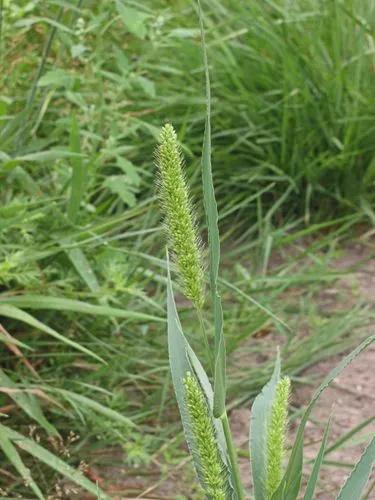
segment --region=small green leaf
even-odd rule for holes
[[[266,491],[265,487],[266,483],[267,457],[267,425],[271,414],[272,408],[276,393],[276,388],[280,378],[280,358],[278,353],[273,374],[270,380],[264,387],[261,392],[256,398],[252,406],[251,414],[250,433],[250,458],[255,496],[256,500],[266,500]]]
[[[375,459],[375,439],[374,437],[355,466],[340,492],[336,500],[347,500],[360,499],[363,491],[367,483],[371,473]]]
[[[117,10],[120,16],[123,23],[129,32],[141,39],[145,38],[147,31],[147,27],[145,22],[148,17],[148,15],[140,11],[130,7],[125,6],[120,0],[116,0],[116,4]]]
[[[100,286],[97,279],[95,274],[87,258],[83,251],[79,248],[74,248],[66,251],[69,258],[74,266],[76,270],[90,290],[94,293],[100,292]]]

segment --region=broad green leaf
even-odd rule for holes
[[[312,471],[308,481],[305,493],[303,500],[313,500],[313,496],[318,479],[320,470],[325,454],[326,445],[328,437],[330,426],[330,419],[326,426],[320,448],[317,457],[316,457]]]
[[[183,380],[188,372],[196,375],[203,391],[204,391],[209,409],[211,414],[213,409],[213,393],[207,376],[203,368],[183,334],[174,299],[168,261],[168,282],[167,286],[168,294],[167,306],[168,316],[168,338],[169,360],[174,388],[184,430],[186,440],[193,459],[198,478],[202,481],[202,469],[195,445],[185,401],[185,391]],[[215,426],[217,433],[219,447],[224,464],[228,463],[227,453],[224,434],[221,421],[213,417],[213,422]],[[232,491],[231,481],[228,468],[228,491]]]
[[[210,270],[210,284],[213,307],[215,339],[215,353],[214,416],[218,418],[225,413],[226,380],[225,367],[225,342],[223,336],[223,315],[221,301],[217,285],[220,259],[220,239],[218,225],[218,213],[213,181],[211,158],[211,99],[210,80],[204,30],[202,9],[198,1],[198,6],[204,65],[205,71],[206,93],[206,117],[202,156],[202,177],[204,204],[208,231]]]
[[[24,392],[18,388],[16,384],[0,369],[0,382],[1,386],[11,390],[7,394],[26,414],[37,422],[41,427],[45,429],[48,434],[58,436],[58,432],[54,426],[48,422],[43,413],[38,401],[34,395],[28,392]]]
[[[68,216],[72,223],[76,222],[77,217],[85,189],[85,180],[86,174],[82,159],[80,155],[81,151],[79,131],[77,120],[74,114],[71,119],[70,136],[70,148],[71,152],[77,155],[72,157],[70,161],[72,166],[71,190],[67,208]]]
[[[44,500],[43,494],[33,479],[31,475],[30,471],[24,464],[17,450],[12,443],[8,436],[3,432],[1,432],[1,425],[0,428],[0,447],[5,455],[9,461],[14,467],[18,472],[26,484],[29,485],[32,490],[35,494],[38,499]]]
[[[4,316],[21,321],[33,327],[42,331],[80,351],[104,363],[104,360],[94,353],[88,349],[74,341],[62,335],[55,330],[49,327],[32,316],[19,308],[12,305],[1,303],[0,306],[0,316]]]
[[[261,392],[256,398],[252,406],[251,414],[250,433],[250,459],[254,488],[254,492],[256,500],[265,500],[266,496],[265,485],[266,485],[267,455],[267,424],[272,410],[272,406],[275,398],[277,385],[280,379],[280,358],[278,353],[273,374],[270,380],[264,387]]]
[[[375,439],[374,437],[355,466],[340,492],[336,500],[347,500],[360,499],[363,491],[367,483],[371,473],[375,459]]]
[[[38,295],[29,295],[25,294],[16,296],[7,296],[3,295],[0,299],[0,305],[4,304],[39,310],[47,309],[62,311],[78,312],[79,313],[104,316],[147,321],[151,321],[166,322],[163,318],[133,311],[129,311],[111,307],[111,306],[96,305],[76,300],[57,297]]]
[[[71,467],[65,462],[41,446],[31,439],[24,436],[23,435],[0,424],[0,433],[10,440],[18,447],[30,454],[53,469],[57,472],[96,496],[100,494],[102,499],[109,499],[110,497],[103,492],[100,488],[85,477],[82,472]]]
[[[142,39],[146,37],[147,31],[147,27],[145,22],[148,17],[148,15],[140,11],[130,7],[124,5],[121,0],[116,0],[116,4],[117,10],[120,16],[122,21],[129,32]]]
[[[300,487],[302,473],[303,459],[303,441],[304,431],[307,421],[312,410],[320,396],[324,391],[341,372],[364,350],[375,340],[375,334],[365,340],[355,349],[342,360],[325,378],[313,396],[304,413],[300,423],[288,464],[286,472],[278,489],[273,496],[273,500],[296,500]]]

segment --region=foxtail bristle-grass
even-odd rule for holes
[[[184,380],[185,392],[185,399],[188,411],[190,421],[191,429],[197,449],[198,458],[201,465],[203,477],[203,487],[208,498],[215,500],[225,500],[225,485],[226,481],[224,467],[220,455],[217,443],[216,434],[210,413],[209,412],[206,399],[198,382],[194,376],[188,372]]]
[[[167,123],[161,131],[159,144],[156,155],[156,159],[159,172],[159,192],[167,230],[169,242],[178,270],[185,295],[191,300],[197,309],[201,309],[204,302],[204,290],[202,256],[199,237],[197,231],[188,188],[183,169],[183,158],[173,126]]]
[[[276,395],[275,400],[272,406],[271,414],[267,430],[267,481],[266,485],[267,499],[271,499],[273,495],[280,483],[282,475],[282,463],[285,451],[285,440],[287,424],[288,404],[290,389],[290,379],[284,376],[278,383],[276,389]]]

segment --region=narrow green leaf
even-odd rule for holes
[[[33,479],[31,475],[30,471],[24,464],[17,450],[12,443],[8,436],[5,432],[0,432],[0,447],[5,455],[9,461],[14,467],[18,472],[26,484],[29,485],[32,490],[35,494],[38,499],[44,500],[43,494]],[[4,426],[0,426],[0,429]]]
[[[34,395],[27,392],[22,392],[12,380],[0,369],[0,383],[2,387],[10,389],[7,393],[10,398],[30,417],[36,421],[41,427],[45,429],[48,434],[58,436],[58,432],[54,426],[48,422],[43,413],[38,401]]]
[[[202,177],[204,204],[208,231],[210,267],[210,283],[213,307],[215,338],[215,363],[214,406],[214,416],[218,418],[225,413],[226,380],[225,365],[225,341],[223,337],[223,315],[221,301],[217,285],[220,259],[220,239],[218,225],[218,212],[214,189],[211,160],[211,96],[209,71],[202,12],[200,3],[198,0],[198,7],[201,35],[201,40],[205,72],[206,88],[206,117],[202,156]]]
[[[4,304],[17,306],[25,308],[41,310],[46,309],[61,311],[79,312],[85,314],[109,316],[127,319],[164,322],[163,318],[133,311],[129,311],[102,305],[96,305],[76,300],[57,297],[38,295],[29,295],[25,294],[16,296],[7,296],[3,295],[0,299],[0,305]]]
[[[347,500],[360,499],[363,491],[367,483],[371,473],[375,459],[375,439],[374,437],[355,466],[340,492],[336,500]]]
[[[330,426],[330,419],[326,426],[320,448],[317,457],[316,457],[312,471],[308,481],[304,497],[304,500],[313,500],[313,496],[315,489],[319,476],[320,469],[325,455],[325,451],[329,432]]]
[[[21,321],[33,327],[42,331],[80,351],[104,363],[104,360],[94,353],[88,349],[74,341],[62,335],[55,330],[49,327],[32,316],[19,308],[12,305],[2,303],[0,306],[0,315]]]
[[[302,473],[303,459],[303,439],[305,427],[310,414],[317,401],[322,393],[332,382],[353,360],[375,340],[375,334],[365,340],[355,349],[342,360],[326,377],[315,393],[304,413],[300,423],[294,444],[288,464],[286,472],[280,486],[273,496],[273,500],[296,500],[300,487]]]
[[[69,258],[74,266],[76,270],[90,290],[91,292],[96,293],[100,292],[100,286],[97,279],[95,274],[84,252],[79,248],[74,248],[66,252]]]
[[[265,487],[266,483],[267,457],[267,426],[271,412],[276,393],[276,388],[280,378],[280,357],[278,353],[273,373],[270,380],[264,387],[261,392],[256,398],[252,406],[251,414],[250,433],[250,458],[255,496],[256,500],[266,500],[266,491]]]
[[[24,436],[23,435],[0,424],[0,434],[4,435],[14,443],[18,447],[30,454],[56,471],[94,495],[98,495],[100,494],[103,499],[109,499],[110,497],[103,492],[100,488],[85,477],[82,472],[71,467],[65,462],[41,446],[31,439]]]
[[[72,157],[70,160],[72,168],[71,188],[67,211],[68,217],[72,223],[75,223],[78,215],[80,205],[83,197],[85,185],[85,169],[82,158],[80,155],[81,151],[79,132],[77,120],[75,115],[73,115],[71,120],[70,137],[70,148],[71,152],[77,155]]]

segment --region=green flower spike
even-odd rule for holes
[[[282,475],[282,465],[285,449],[285,440],[287,424],[288,406],[288,402],[290,391],[290,379],[287,377],[280,379],[276,388],[276,396],[273,405],[267,431],[267,481],[266,485],[267,499],[271,499],[273,495],[280,483]]]
[[[225,500],[226,480],[223,463],[222,462],[216,440],[216,434],[205,397],[197,380],[189,371],[184,379],[185,393],[185,398],[191,425],[192,432],[197,449],[197,455],[202,468],[203,482],[203,487],[208,498],[214,500]]]
[[[197,309],[201,309],[204,301],[204,288],[202,259],[199,236],[198,236],[188,189],[183,170],[183,158],[173,126],[167,123],[162,129],[156,156],[160,179],[160,197],[165,219],[169,241],[176,261],[185,295],[191,300]]]

